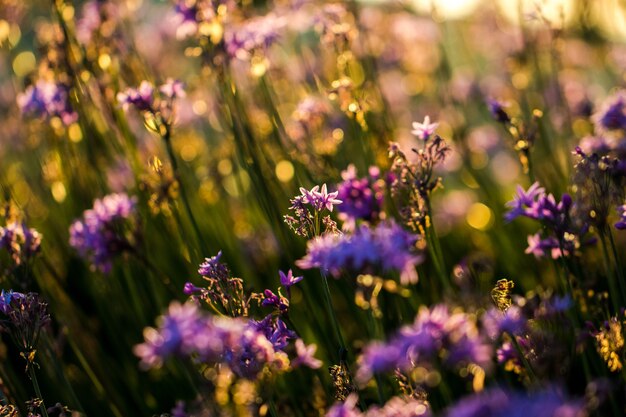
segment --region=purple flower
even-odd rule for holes
[[[95,200],[93,208],[84,212],[82,219],[74,221],[70,228],[70,245],[76,249],[80,255],[89,260],[92,267],[106,273],[110,271],[114,257],[122,253],[133,249],[139,233],[135,223],[136,209],[136,198],[127,196],[127,194],[110,194],[101,199]]]
[[[351,164],[342,174],[343,182],[338,185],[338,198],[343,202],[338,208],[340,213],[339,217],[344,221],[344,229],[349,230],[353,230],[356,224],[359,219],[371,222],[377,220],[381,217],[384,192],[384,182],[380,177],[380,170],[376,167],[371,167],[369,171],[369,177],[357,178],[356,173],[356,168]]]
[[[586,415],[583,401],[567,401],[558,389],[550,388],[529,394],[506,391],[496,388],[461,399],[458,403],[448,408],[445,417],[522,417],[526,416],[541,417],[582,417]]]
[[[152,111],[154,107],[154,86],[149,81],[143,80],[138,89],[132,88],[128,88],[123,92],[119,92],[117,95],[117,100],[126,111],[131,105],[140,111]]]
[[[440,364],[451,369],[456,369],[474,363],[486,369],[490,367],[491,348],[483,339],[476,326],[475,320],[471,316],[461,312],[450,312],[448,306],[441,304],[431,308],[421,307],[413,325],[404,327],[386,343],[375,342],[367,346],[359,360],[359,367],[356,378],[363,383],[367,382],[374,373],[389,371],[397,368],[405,370],[418,366],[430,367]]]
[[[170,99],[181,98],[185,97],[186,94],[184,90],[184,86],[181,81],[172,79],[173,78],[168,78],[165,83],[159,87],[159,91],[166,97]]]
[[[610,97],[603,103],[602,108],[598,113],[593,116],[593,120],[597,123],[597,127],[601,130],[615,130],[626,129],[626,105],[624,97],[624,91],[620,90],[614,95]]]
[[[294,277],[291,269],[290,268],[286,275],[283,271],[279,271],[280,282],[283,287],[289,291],[290,287],[303,280],[303,276]]]
[[[620,217],[619,221],[614,224],[615,228],[619,230],[623,230],[626,229],[626,204],[624,205],[618,206],[617,210]]]
[[[510,122],[511,120],[509,116],[504,109],[501,103],[493,99],[487,99],[487,105],[489,110],[493,118],[500,123],[506,124]]]
[[[79,116],[72,109],[69,100],[69,89],[64,85],[40,79],[34,85],[30,85],[25,92],[17,95],[17,103],[23,113],[34,114],[40,117],[45,118],[59,117],[66,126],[75,123]]]
[[[23,293],[15,292],[11,290],[7,292],[3,290],[0,296],[0,330],[4,331],[10,334],[11,338],[25,358],[30,362],[32,361],[31,356],[36,350],[36,346],[42,329],[48,325],[50,321],[50,317],[47,310],[47,305],[38,294],[33,292],[27,293]]]
[[[42,236],[34,229],[28,228],[24,223],[12,222],[3,227],[0,227],[0,249],[6,250],[9,254],[14,262],[14,266],[18,266],[24,262],[26,262],[39,252]]]
[[[328,271],[337,278],[343,269],[356,273],[364,273],[373,269],[387,272],[395,270],[400,272],[400,279],[403,284],[413,283],[417,282],[417,273],[414,266],[422,262],[424,256],[415,249],[415,244],[419,237],[406,231],[394,222],[386,222],[373,227],[364,224],[357,228],[352,234],[334,235],[329,234],[309,240],[307,246],[307,255],[295,264],[304,269],[317,268]]]
[[[229,277],[230,273],[227,266],[219,261],[222,255],[222,251],[220,250],[217,255],[210,258],[205,258],[205,262],[199,265],[198,273],[204,277],[215,279],[226,279]]]
[[[297,356],[292,362],[292,367],[304,366],[308,367],[312,369],[319,369],[322,365],[322,361],[318,360],[314,356],[317,346],[313,344],[307,346],[302,339],[297,339],[295,343],[296,350]]]
[[[310,190],[300,187],[300,191],[302,195],[302,202],[311,205],[317,212],[326,209],[332,212],[333,210],[333,205],[337,205],[342,203],[342,201],[337,199],[338,191],[328,193],[326,184],[322,184],[321,188],[317,185]]]
[[[263,299],[260,305],[267,307],[269,306],[274,307],[280,312],[284,312],[288,310],[289,304],[288,300],[283,297],[279,294],[278,295],[274,293],[269,289],[265,289],[263,293]]]
[[[427,114],[424,119],[424,123],[414,122],[412,124],[412,129],[411,133],[421,140],[426,141],[434,134],[434,132],[439,125],[436,121],[435,123],[430,123],[430,118]]]
[[[351,394],[343,403],[339,402],[332,407],[325,416],[328,417],[430,417],[432,414],[427,401],[417,398],[406,396],[394,396],[382,406],[373,406],[362,413],[357,404],[357,394]]]
[[[241,60],[248,60],[257,52],[263,52],[278,40],[281,31],[285,25],[284,19],[271,14],[250,19],[238,27],[232,26],[224,33],[224,40],[226,52],[232,57]]]
[[[513,200],[505,204],[512,209],[504,216],[507,221],[511,221],[519,216],[526,215],[527,211],[527,207],[533,206],[538,199],[545,196],[545,189],[541,187],[537,181],[531,185],[526,192],[519,184],[516,189],[516,194]]]

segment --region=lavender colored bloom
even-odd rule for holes
[[[487,99],[487,105],[489,110],[493,118],[500,123],[506,124],[510,122],[511,120],[510,116],[506,112],[503,107],[501,103],[493,99]]]
[[[43,118],[59,117],[66,126],[75,123],[79,116],[72,109],[69,100],[69,89],[64,85],[40,79],[34,85],[30,85],[25,91],[17,96],[17,103],[23,113],[28,114],[33,114]]]
[[[50,317],[47,310],[47,305],[36,292],[22,293],[10,291],[6,292],[3,290],[0,297],[0,330],[7,332],[11,337],[15,344],[30,364],[34,359],[34,355],[41,330],[48,325],[50,321]]]
[[[184,89],[184,85],[181,81],[172,79],[173,78],[168,78],[165,83],[159,87],[159,91],[166,97],[170,99],[181,98],[186,96]]]
[[[527,323],[526,317],[522,314],[522,310],[517,306],[513,305],[503,312],[495,306],[491,308],[482,316],[481,321],[486,333],[491,340],[496,340],[504,333],[516,335],[517,334],[524,330]]]
[[[382,406],[373,406],[362,413],[358,407],[356,394],[352,394],[342,403],[340,402],[336,404],[327,412],[326,417],[430,417],[432,414],[427,402],[421,399],[405,396],[394,396]]]
[[[424,141],[428,141],[428,140],[434,133],[434,132],[439,125],[436,121],[435,123],[430,123],[430,118],[427,114],[424,119],[424,123],[414,122],[412,124],[412,129],[411,133],[420,139]]]
[[[76,249],[80,255],[88,260],[93,268],[106,273],[110,271],[114,257],[122,253],[133,249],[139,233],[135,223],[136,209],[136,198],[130,197],[125,194],[110,194],[101,199],[95,200],[93,208],[84,212],[82,219],[74,221],[70,228],[70,245]]]
[[[24,223],[12,222],[0,228],[0,249],[6,250],[12,259],[15,267],[30,259],[39,252],[42,237],[40,233],[33,229],[28,228]]]
[[[154,86],[149,82],[144,80],[137,89],[133,88],[128,88],[123,92],[119,92],[117,95],[117,100],[126,111],[131,105],[140,111],[152,111],[154,107]]]
[[[314,356],[317,346],[313,344],[307,346],[302,339],[297,339],[295,343],[296,350],[297,356],[292,362],[292,367],[304,366],[308,367],[312,369],[317,369],[321,367],[323,361],[317,360]]]
[[[531,207],[535,204],[537,200],[545,196],[545,190],[538,182],[534,182],[526,192],[519,184],[516,189],[516,194],[513,200],[505,204],[511,209],[505,216],[506,221],[511,221],[520,216],[527,214],[527,207]]]
[[[198,273],[204,277],[215,279],[225,279],[229,277],[230,273],[227,266],[219,261],[222,255],[222,251],[220,250],[217,255],[210,258],[205,258],[205,262],[199,265]]]
[[[303,280],[303,276],[294,277],[291,269],[290,268],[286,275],[283,271],[279,271],[280,282],[283,287],[288,290],[292,286]]]
[[[356,168],[351,164],[342,174],[343,182],[338,185],[338,198],[343,202],[338,208],[340,213],[339,217],[344,221],[344,229],[349,230],[353,230],[356,224],[359,219],[371,222],[377,220],[381,217],[384,192],[384,182],[380,177],[380,170],[376,167],[369,168],[369,177],[357,178]]]
[[[240,377],[252,380],[256,379],[266,370],[283,372],[289,368],[289,359],[284,350],[289,345],[289,341],[296,338],[296,334],[288,328],[283,321],[270,315],[259,321],[236,318],[211,316],[200,310],[195,302],[189,302],[183,305],[177,302],[172,302],[166,314],[160,317],[157,328],[145,328],[144,333],[145,342],[134,347],[134,352],[141,360],[141,367],[145,369],[160,367],[170,357],[175,356],[192,359],[205,364],[222,363]]]
[[[614,224],[615,228],[619,230],[623,230],[626,229],[626,204],[618,206],[617,210],[620,217],[619,221]]]
[[[274,293],[269,289],[265,289],[263,293],[263,299],[261,305],[266,307],[270,306],[276,308],[280,312],[286,312],[289,307],[289,301],[283,297],[280,293],[278,295]]]
[[[626,129],[626,104],[623,90],[620,90],[614,95],[605,100],[600,111],[592,117],[595,122],[600,130],[615,130]]]
[[[491,350],[489,345],[484,342],[472,317],[462,312],[450,312],[448,306],[441,304],[431,308],[421,307],[413,325],[403,327],[389,342],[384,343],[376,342],[367,346],[359,360],[360,365],[357,374],[357,379],[363,383],[368,381],[373,374],[392,370],[397,368],[405,370],[418,366],[432,367],[438,364],[454,369],[473,363],[486,369],[490,367]]]
[[[337,199],[338,191],[328,193],[326,184],[322,184],[321,188],[317,185],[310,190],[300,187],[300,191],[302,195],[302,203],[311,205],[317,212],[326,209],[332,212],[334,205],[342,204],[341,200]]]
[[[295,264],[304,269],[317,268],[328,271],[337,278],[343,269],[356,273],[363,273],[373,270],[381,270],[385,272],[399,271],[401,282],[405,284],[417,282],[417,273],[414,267],[423,260],[423,255],[415,249],[415,244],[419,237],[406,231],[394,222],[386,222],[373,227],[364,224],[357,228],[352,234],[336,235],[326,235],[309,240],[307,244],[307,255]]]
[[[268,15],[250,19],[238,27],[232,27],[224,33],[224,40],[226,52],[232,57],[242,60],[248,60],[257,52],[263,52],[273,44],[280,37],[280,32],[286,24],[283,18],[268,13]]]
[[[527,416],[540,417],[585,417],[586,413],[583,401],[567,401],[560,391],[554,388],[548,388],[541,391],[528,394],[506,391],[496,388],[461,399],[458,403],[448,408],[445,417],[523,417]]]

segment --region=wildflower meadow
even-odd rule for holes
[[[615,0],[0,0],[0,417],[160,416],[185,417],[616,417],[626,415],[626,2]]]

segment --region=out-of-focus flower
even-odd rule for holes
[[[558,389],[550,388],[529,394],[510,392],[495,388],[462,399],[447,409],[444,417],[521,417],[526,415],[536,417],[583,417],[587,415],[583,401],[567,401]]]
[[[626,204],[618,206],[617,210],[620,217],[619,221],[614,224],[615,228],[619,230],[623,230],[626,229]]]
[[[110,271],[113,259],[119,254],[134,250],[136,242],[139,236],[139,230],[136,223],[136,198],[127,195],[123,194],[110,194],[101,199],[95,200],[93,208],[84,212],[83,218],[74,222],[70,228],[70,245],[76,249],[78,253],[89,261],[92,267],[106,273]]]
[[[327,412],[326,417],[428,417],[432,415],[430,408],[427,403],[423,400],[405,396],[394,396],[382,406],[373,406],[364,411],[360,410],[357,404],[357,394],[352,394],[342,403],[337,403]]]
[[[0,228],[0,249],[6,250],[11,257],[15,266],[19,265],[26,262],[39,252],[41,242],[42,238],[41,234],[34,229],[28,228],[24,223],[16,222],[12,222]]]
[[[594,120],[599,131],[626,130],[626,103],[623,89],[621,90],[605,100],[602,105],[601,108],[592,118]]]
[[[318,360],[314,356],[317,346],[313,344],[307,346],[302,339],[297,339],[295,343],[296,350],[297,356],[292,362],[293,367],[301,366],[305,366],[314,369],[319,369],[322,365],[322,361]]]
[[[273,14],[268,14],[267,16],[255,17],[246,21],[242,25],[229,27],[224,36],[225,47],[227,52],[231,57],[243,60],[248,60],[256,54],[264,54],[264,51],[272,45],[279,37],[281,31],[285,25],[284,19]]]
[[[380,177],[380,170],[376,167],[370,167],[368,176],[363,178],[357,178],[357,171],[354,165],[351,164],[342,174],[343,182],[338,185],[338,198],[343,202],[338,208],[340,213],[339,218],[344,220],[344,229],[349,230],[353,230],[357,220],[362,220],[370,222],[374,222],[385,216],[382,212],[382,206],[384,194],[384,182]]]
[[[123,92],[119,92],[117,95],[117,100],[126,111],[131,105],[140,111],[149,111],[153,109],[154,97],[154,86],[149,81],[143,80],[138,88],[128,88]]]
[[[392,370],[397,368],[404,370],[418,366],[434,367],[439,364],[448,368],[456,370],[473,363],[487,370],[490,366],[491,349],[479,332],[474,319],[470,315],[460,312],[451,312],[448,306],[441,304],[431,308],[421,307],[413,325],[403,327],[390,341],[385,343],[377,342],[368,345],[359,359],[359,369],[356,377],[362,383],[367,382],[373,374]]]
[[[69,92],[67,87],[62,84],[40,79],[33,85],[28,86],[24,92],[17,95],[17,103],[23,113],[27,114],[31,114],[48,119],[54,117],[59,117],[65,125],[69,125],[77,121],[78,115],[71,107],[69,100]]]
[[[500,123],[507,124],[511,122],[511,119],[504,109],[501,103],[493,99],[487,99],[487,105],[489,110],[493,118]]]
[[[423,123],[413,122],[412,125],[413,130],[410,132],[418,138],[426,142],[432,136],[439,125],[439,122],[430,123],[430,118],[427,114],[424,119]]]
[[[416,265],[422,262],[424,256],[416,249],[415,244],[419,237],[406,231],[394,222],[386,222],[373,227],[364,224],[359,227],[351,234],[335,235],[329,234],[311,239],[307,245],[307,255],[295,264],[304,269],[317,268],[328,271],[337,278],[343,270],[355,273],[365,273],[380,270],[385,272],[399,271],[401,282],[405,284],[417,282]]]

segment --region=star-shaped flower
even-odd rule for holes
[[[430,117],[426,115],[423,123],[413,122],[412,125],[413,129],[411,133],[418,137],[420,139],[427,141],[434,132],[439,125],[436,121],[435,123],[430,123]]]

